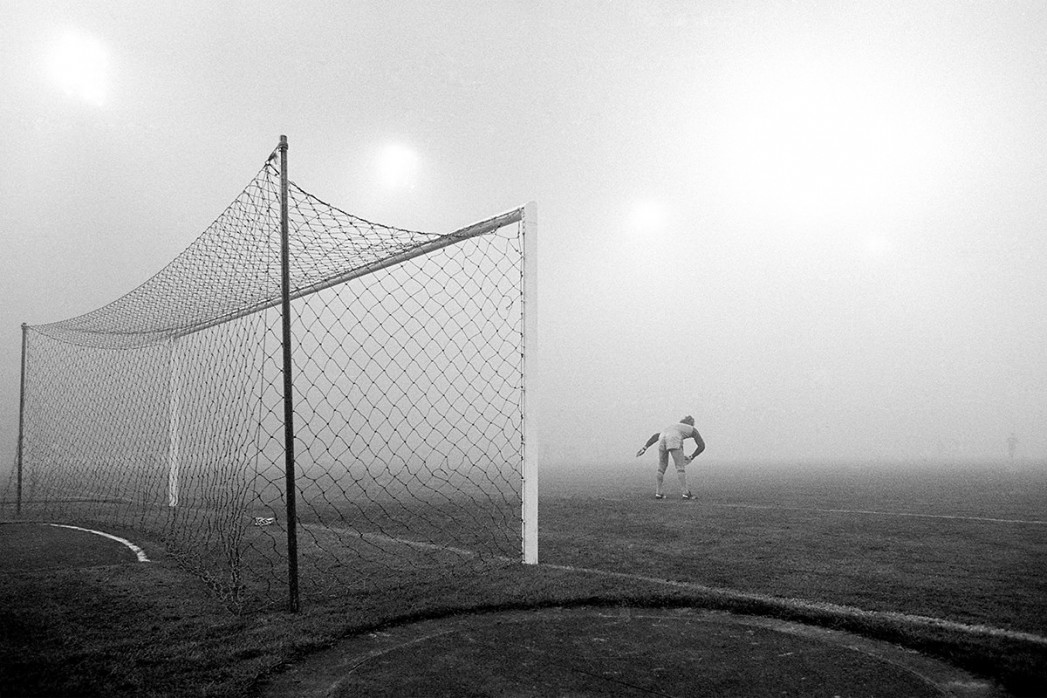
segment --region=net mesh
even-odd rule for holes
[[[377,225],[346,213],[289,184],[288,200],[299,584],[303,598],[321,598],[445,575],[467,576],[520,559],[523,438],[523,221],[522,208],[445,236]],[[24,517],[86,524],[151,535],[238,608],[282,603],[289,589],[280,292],[280,171],[272,158],[226,210],[195,242],[152,279],[111,304],[68,321],[26,327],[21,513]]]

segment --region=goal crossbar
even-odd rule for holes
[[[289,299],[295,300],[402,263],[474,237],[482,236],[507,225],[520,222],[524,215],[524,207],[520,207],[475,223],[376,261],[355,268],[344,273],[307,286],[292,288]],[[172,331],[154,333],[158,342],[181,338],[282,305],[282,297],[276,296],[191,326]],[[149,333],[133,330],[96,330],[78,329],[81,334],[104,336],[135,336]]]

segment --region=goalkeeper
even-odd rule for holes
[[[699,432],[694,426],[694,418],[689,415],[681,419],[679,423],[668,426],[652,435],[647,442],[637,453],[637,457],[642,456],[650,446],[657,442],[659,446],[659,465],[657,475],[656,499],[665,499],[663,488],[664,475],[667,470],[670,454],[675,465],[683,499],[694,499],[687,485],[685,465],[705,450],[705,444]],[[684,455],[683,441],[692,437],[697,445],[692,455],[688,457]]]

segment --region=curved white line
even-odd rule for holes
[[[48,523],[48,526],[64,528],[86,532],[101,536],[123,544],[135,553],[139,562],[150,562],[146,554],[142,549],[125,539],[106,533],[99,531],[76,526]]]
[[[973,635],[992,636],[1014,639],[1041,645],[1047,645],[1047,637],[1031,633],[1006,629],[980,624],[971,624],[932,617],[889,611],[874,611],[852,606],[761,594],[720,587],[712,587],[693,582],[679,581],[628,573],[548,563],[538,563],[542,567],[618,578],[622,578],[690,589],[736,599],[749,600],[779,605],[796,610],[811,610],[833,613],[842,617],[882,619],[927,627],[937,627]],[[446,551],[473,556],[478,554],[470,551],[391,537],[379,534],[358,534],[362,537],[372,537],[413,547]],[[502,556],[492,556],[492,559],[512,563],[520,560]]]
[[[797,610],[813,610],[833,613],[844,617],[881,619],[928,627],[936,627],[973,635],[1004,637],[1047,646],[1047,637],[1025,632],[1010,630],[979,624],[970,624],[931,617],[888,611],[875,611],[826,602],[814,602],[801,599],[773,596],[699,584],[619,572],[546,563],[541,563],[544,567],[575,572],[589,573],[604,576],[629,579],[691,589],[735,599],[756,601],[780,605]]]

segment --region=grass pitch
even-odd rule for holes
[[[653,500],[653,465],[636,461],[601,469],[544,470],[540,502],[540,567],[497,566],[475,576],[467,573],[431,578],[421,585],[411,575],[305,606],[302,613],[270,612],[235,615],[198,579],[181,570],[153,542],[138,540],[156,563],[83,566],[83,560],[61,561],[73,551],[53,550],[56,568],[0,571],[0,691],[5,695],[190,695],[243,696],[256,694],[267,675],[344,637],[394,623],[462,612],[564,605],[693,606],[775,616],[850,630],[932,654],[1002,683],[1015,695],[1047,694],[1047,640],[1047,591],[1047,524],[1047,469],[980,467],[780,467],[773,469],[719,465],[698,460],[688,470],[698,501]],[[944,624],[914,622],[915,615],[944,619]]]

